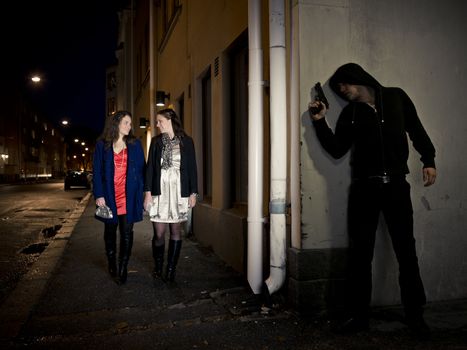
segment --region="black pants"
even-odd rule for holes
[[[383,213],[392,242],[393,247],[399,266],[399,281],[402,303],[407,313],[421,313],[426,300],[423,284],[420,275],[413,231],[413,212],[410,194],[410,185],[403,177],[386,184],[365,180],[358,180],[353,182],[350,188],[348,209],[349,249],[349,298],[347,302],[348,309],[355,314],[367,316],[371,298],[372,288],[372,263],[375,241],[375,236],[380,212]]]
[[[120,238],[120,246],[119,261],[121,262],[128,263],[133,243],[133,223],[129,224],[127,221],[126,215],[118,215],[118,223],[105,223],[104,238],[106,245],[111,245],[116,246],[116,239],[117,227],[119,228]]]

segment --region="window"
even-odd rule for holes
[[[248,196],[248,126],[248,86],[248,39],[244,32],[234,43],[229,51],[230,73],[230,98],[231,102],[230,121],[230,133],[231,169],[230,187],[231,193],[232,207],[236,207],[247,204]]]
[[[202,79],[201,85],[202,89],[202,144],[203,166],[203,199],[211,202],[212,196],[212,134],[211,129],[212,125],[211,96],[211,78],[210,67],[206,74]]]
[[[112,91],[117,85],[116,78],[116,74],[115,72],[111,72],[107,74],[107,89],[108,91]]]
[[[180,6],[180,1],[178,0],[162,0],[161,2],[162,10],[162,14],[163,26],[164,32],[167,32],[172,23],[174,19],[178,9]]]
[[[137,69],[136,75],[138,86],[139,91],[144,88],[145,83],[148,81],[149,75],[149,28],[148,24],[146,24],[143,37],[141,42],[139,43],[137,52],[136,57],[136,71]]]
[[[159,44],[159,50],[162,51],[166,44],[171,33],[177,22],[177,20],[181,12],[182,7],[179,0],[161,0],[159,4],[160,8],[157,19],[159,36],[158,38]]]
[[[182,126],[185,130],[184,115],[184,94],[183,94],[177,99],[178,107],[178,113],[180,120],[182,124]]]

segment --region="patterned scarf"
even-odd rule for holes
[[[162,163],[161,168],[166,170],[170,168],[172,165],[172,153],[173,147],[179,144],[180,140],[178,136],[175,136],[172,140],[167,133],[163,133],[162,138],[163,147],[162,152]]]

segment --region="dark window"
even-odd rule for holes
[[[212,125],[211,96],[211,78],[210,67],[206,74],[202,79],[202,129],[203,133],[202,138],[203,148],[202,146],[203,162],[203,200],[211,201],[212,197],[212,134],[211,129]]]
[[[185,130],[184,115],[184,94],[183,94],[177,99],[178,105],[178,112],[182,126]]]
[[[231,193],[232,207],[236,207],[240,205],[246,205],[248,197],[248,40],[247,35],[243,34],[234,42],[229,51],[230,71],[230,88],[231,110],[230,133],[231,169],[230,185]]]
[[[180,5],[178,0],[162,0],[161,2],[162,10],[162,14],[163,28],[164,32],[168,31],[168,29],[172,23],[176,14],[176,12]]]
[[[107,74],[107,89],[108,91],[112,91],[117,85],[116,78],[116,74],[115,72],[111,72]]]

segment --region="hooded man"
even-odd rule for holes
[[[424,186],[431,186],[435,181],[436,176],[435,161],[435,149],[420,121],[413,103],[406,93],[400,88],[384,87],[358,64],[348,63],[338,68],[330,80],[330,86],[335,93],[349,102],[343,109],[336,124],[334,133],[325,121],[326,107],[320,100],[310,104],[310,113],[317,136],[323,148],[334,158],[341,158],[351,149],[351,158],[350,162],[352,178],[349,194],[348,209],[349,261],[348,270],[349,293],[346,302],[349,317],[336,330],[340,332],[354,332],[368,329],[372,284],[372,263],[376,231],[380,212],[383,213],[399,265],[399,281],[402,301],[408,326],[419,336],[429,336],[430,330],[423,318],[423,310],[426,300],[423,284],[420,275],[413,231],[413,213],[410,192],[410,186],[405,177],[410,172],[407,163],[409,152],[407,133],[422,158]]]

